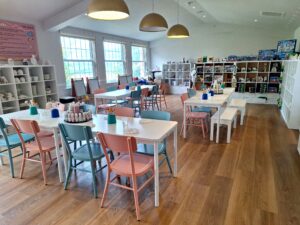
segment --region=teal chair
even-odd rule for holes
[[[139,113],[141,112],[141,90],[136,90],[138,91],[132,91],[130,96],[129,103],[129,107],[133,108],[135,111],[136,112],[137,112],[137,108]]]
[[[0,153],[0,157],[7,157],[9,161],[11,174],[12,178],[16,177],[15,176],[14,173],[14,169],[13,158],[23,155],[22,143],[18,135],[19,134],[7,134],[6,130],[7,126],[4,122],[3,118],[0,117],[0,126],[2,138],[0,140],[0,149],[1,147]],[[25,142],[29,142],[34,140],[34,136],[30,134],[26,134],[22,133],[22,137]],[[19,147],[21,149],[21,153],[20,153],[13,155],[12,153],[12,149],[17,148]]]
[[[170,121],[171,117],[171,115],[169,112],[159,111],[142,111],[141,114],[141,118],[149,119],[162,120]],[[166,144],[167,140],[165,138],[162,144],[161,142],[158,147],[159,153],[159,155],[163,155],[164,157],[164,159],[160,161],[160,165],[162,164],[164,160],[166,160],[169,168],[170,173],[172,174],[172,169],[169,158],[167,153]],[[138,148],[137,152],[141,154],[144,154],[153,156],[154,154],[154,146],[149,144],[138,144]]]
[[[92,173],[93,183],[93,189],[94,197],[97,198],[98,194],[96,180],[96,173],[102,170],[105,166],[100,168],[96,171],[96,161],[101,161],[105,156],[99,143],[95,142],[92,132],[91,127],[85,126],[79,126],[67,124],[58,124],[68,153],[69,158],[68,165],[68,171],[64,186],[65,190],[67,189],[73,170],[88,172]],[[78,167],[79,164],[72,165],[72,160],[77,160],[81,162],[90,162],[90,170]],[[85,141],[85,144],[76,149],[72,151],[70,144],[70,141]],[[114,158],[112,153],[110,151],[111,161]]]
[[[146,107],[147,108],[149,109],[151,106],[153,111],[155,107],[156,106],[158,110],[160,110],[158,102],[157,97],[159,94],[159,88],[156,84],[152,89],[151,94],[149,97],[144,98],[144,100]]]
[[[211,115],[212,113],[211,108],[207,107],[195,107],[190,110],[193,112],[205,112],[210,114]],[[189,98],[196,96],[197,92],[196,90],[192,88],[189,88],[187,89],[188,95]]]
[[[120,105],[125,104],[128,102],[125,100],[119,100],[115,101],[117,100],[113,100],[109,102],[111,103],[109,104],[119,104]],[[116,86],[109,86],[111,87],[107,87],[106,90],[108,92],[114,91],[118,90],[118,87]]]
[[[106,90],[108,92],[115,91],[119,88],[116,86],[109,86],[111,87],[107,87]]]
[[[131,82],[127,85],[130,87],[132,87],[136,86],[136,83],[135,82]]]
[[[85,104],[81,107],[83,107],[83,109],[85,112],[90,111],[93,113],[91,114],[96,114],[96,107],[93,105],[89,104]]]

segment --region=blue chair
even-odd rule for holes
[[[106,90],[108,92],[115,91],[119,88],[116,86],[109,86],[111,87],[107,87]]]
[[[96,170],[95,161],[101,161],[105,156],[99,143],[95,142],[92,132],[91,127],[85,126],[79,126],[67,124],[58,124],[69,156],[68,167],[68,171],[64,186],[65,190],[67,189],[70,179],[73,170],[77,170],[92,173],[93,181],[93,189],[94,197],[97,198],[98,194],[96,180],[96,173],[102,170],[105,166],[100,168]],[[81,162],[89,162],[90,164],[91,170],[89,170],[77,167],[79,164],[72,165],[72,160],[77,160]],[[85,141],[85,144],[76,149],[72,152],[70,145],[70,141]],[[112,153],[110,151],[111,161],[114,158]]]
[[[136,84],[135,82],[131,82],[127,85],[129,85],[129,87],[133,87],[137,85]]]
[[[149,119],[162,120],[170,121],[171,117],[171,115],[169,112],[161,111],[142,111],[141,114],[141,118]],[[167,162],[170,173],[172,174],[172,169],[169,158],[167,153],[166,144],[167,140],[165,138],[162,144],[161,142],[158,147],[159,153],[159,155],[163,155],[164,157],[164,159],[160,161],[160,165],[162,164],[165,159]],[[138,144],[138,148],[137,152],[141,154],[151,155],[152,157],[154,154],[154,146],[149,144]]]
[[[128,98],[129,102],[129,107],[133,108],[135,111],[136,112],[138,108],[139,113],[140,111],[141,113],[141,90],[136,90],[138,91],[132,91],[129,100]]]
[[[96,114],[96,107],[93,105],[89,104],[85,104],[82,106],[84,111],[86,112],[90,110],[92,113],[92,114]]]
[[[144,98],[145,106],[147,108],[153,107],[152,108],[153,111],[155,107],[156,106],[158,110],[160,110],[158,102],[158,98],[157,100],[159,93],[159,89],[157,85],[156,85],[154,86],[153,87],[151,92],[151,96]]]
[[[109,102],[111,103],[109,104],[117,104],[122,105],[120,104],[125,104],[128,102],[124,100],[119,100],[115,101],[117,100],[113,100]],[[107,87],[106,90],[108,92],[114,91],[118,90],[118,87],[116,86],[110,86],[112,87]]]
[[[207,107],[195,107],[190,109],[192,110],[190,111],[195,112],[205,112],[210,114],[211,115],[212,113],[211,108]],[[188,88],[187,91],[189,98],[196,96],[197,92],[196,90],[192,88]]]
[[[21,141],[18,135],[19,134],[7,134],[6,130],[7,126],[4,121],[0,116],[0,126],[1,132],[3,137],[0,140],[0,147],[5,149],[0,150],[0,157],[7,157],[9,161],[11,174],[12,178],[16,177],[15,176],[14,173],[14,169],[13,158],[23,155],[23,150]],[[26,134],[22,133],[22,137],[25,142],[35,141],[34,140],[34,136],[30,134]],[[14,155],[12,153],[12,149],[17,148],[20,147],[21,151],[21,153]]]

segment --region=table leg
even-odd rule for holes
[[[177,161],[177,151],[178,147],[176,146],[178,146],[177,137],[177,125],[175,129],[174,130],[173,137],[173,141],[174,157],[174,161],[173,176],[176,177],[177,175],[177,166],[178,168]]]
[[[183,118],[184,116],[183,121],[183,137],[186,138],[186,106],[184,103],[184,113]]]
[[[64,182],[64,174],[62,168],[62,164],[60,154],[59,137],[58,128],[54,128],[53,130],[54,136],[55,145],[56,149],[55,147],[56,155],[57,159],[58,167],[59,178],[60,182]]]
[[[155,207],[158,207],[159,205],[159,165],[158,148],[158,144],[156,141],[154,144],[154,184],[155,200]]]
[[[218,110],[218,114],[217,127],[216,142],[217,143],[219,143],[219,139],[220,127],[220,122],[221,110],[220,112],[221,108],[219,105]]]
[[[65,174],[69,173],[68,172],[68,155],[65,143],[61,134],[62,149],[63,155],[64,166]]]

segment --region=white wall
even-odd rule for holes
[[[267,30],[231,25],[219,25],[215,26],[201,25],[202,26],[194,27],[189,29],[191,37],[186,39],[176,40],[170,40],[166,38],[151,42],[150,44],[152,63],[152,67],[159,66],[160,69],[162,65],[168,61],[177,61],[182,60],[184,56],[187,59],[196,59],[199,57],[204,56],[225,57],[229,55],[250,55],[248,54],[258,55],[258,50],[265,49],[272,49],[277,48],[277,41],[284,39],[290,38],[294,35],[290,33],[283,33]]]
[[[300,27],[299,27],[295,30],[294,34],[294,38],[297,39],[297,44],[296,51],[300,51]]]

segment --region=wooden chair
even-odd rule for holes
[[[104,205],[105,200],[108,191],[109,185],[113,185],[127,190],[133,191],[134,195],[134,199],[136,211],[137,220],[140,220],[140,212],[138,196],[138,192],[142,190],[146,185],[150,183],[154,177],[154,164],[153,157],[136,153],[137,147],[137,143],[135,137],[126,137],[122,136],[99,133],[98,132],[97,136],[102,146],[108,165],[107,173],[106,182],[101,203],[101,207],[105,206]],[[128,177],[132,179],[132,188],[130,185],[126,186],[119,183],[119,184],[113,181],[121,176]],[[152,172],[149,178],[138,188],[137,181],[137,177],[142,176],[148,173],[150,171]],[[109,160],[108,149],[119,154],[117,158],[111,163]],[[110,177],[113,172],[116,175],[112,178]]]
[[[201,127],[202,129],[203,138],[204,138],[207,136],[205,135],[208,131],[208,120],[209,114],[204,112],[193,112],[189,109],[191,108],[187,108],[186,117],[186,126],[192,126]],[[188,94],[186,93],[184,94],[182,94],[180,98],[183,106],[184,108],[184,100],[185,102],[188,98]],[[182,134],[184,128],[184,124],[183,122],[182,127],[180,134]]]
[[[145,98],[147,98],[149,94],[149,88],[145,88],[141,90],[141,110],[143,110],[147,109],[147,106],[145,102]]]
[[[20,176],[22,180],[26,161],[36,162],[41,163],[44,181],[45,186],[47,183],[46,165],[53,162],[56,158],[51,158],[51,151],[55,150],[55,142],[53,136],[44,137],[40,137],[39,133],[42,132],[41,131],[37,122],[33,120],[26,120],[10,119],[13,125],[17,132],[22,144],[23,154]],[[35,140],[32,142],[26,142],[23,137],[22,133],[30,134],[34,136]],[[48,162],[46,158],[47,154],[50,157]],[[37,160],[36,157],[40,157]]]
[[[23,155],[22,144],[18,134],[7,134],[6,130],[7,126],[4,122],[4,121],[0,116],[0,126],[2,138],[0,140],[0,146],[1,148],[0,153],[0,157],[7,157],[9,161],[11,175],[13,179],[15,177],[14,172],[14,168],[13,159],[15,158]],[[34,136],[30,134],[26,134],[22,133],[21,134],[22,137],[25,143],[29,142],[34,141]],[[21,152],[17,154],[13,155],[12,150],[17,148],[21,148]]]
[[[156,106],[158,110],[160,110],[159,103],[158,105],[158,100],[157,96],[159,95],[158,88],[158,86],[153,86],[153,88],[151,92],[151,95],[148,97],[144,98],[144,102],[145,106],[146,109],[150,109],[150,107],[153,111],[154,110]]]
[[[160,86],[159,94],[157,96],[157,100],[160,106],[160,109],[162,109],[162,101],[165,105],[166,109],[167,109],[167,104],[165,96],[167,92],[168,88],[168,84],[164,83],[163,82]]]
[[[68,171],[64,186],[65,190],[67,189],[73,170],[77,170],[92,173],[93,183],[93,187],[94,197],[97,198],[98,194],[96,180],[96,173],[103,169],[104,167],[99,168],[101,169],[96,170],[96,165],[95,161],[101,160],[104,156],[103,152],[101,148],[100,144],[95,142],[92,132],[91,127],[85,126],[80,126],[65,124],[58,124],[69,156],[68,167]],[[77,160],[84,162],[90,162],[90,170],[82,169],[76,166],[79,164],[72,165],[72,161]],[[85,141],[85,144],[76,149],[72,152],[70,145],[70,141]],[[110,154],[110,159],[113,160],[113,154]]]
[[[133,108],[125,107],[115,107],[114,109],[114,113],[116,116],[129,117],[134,117],[134,115],[135,113]]]

